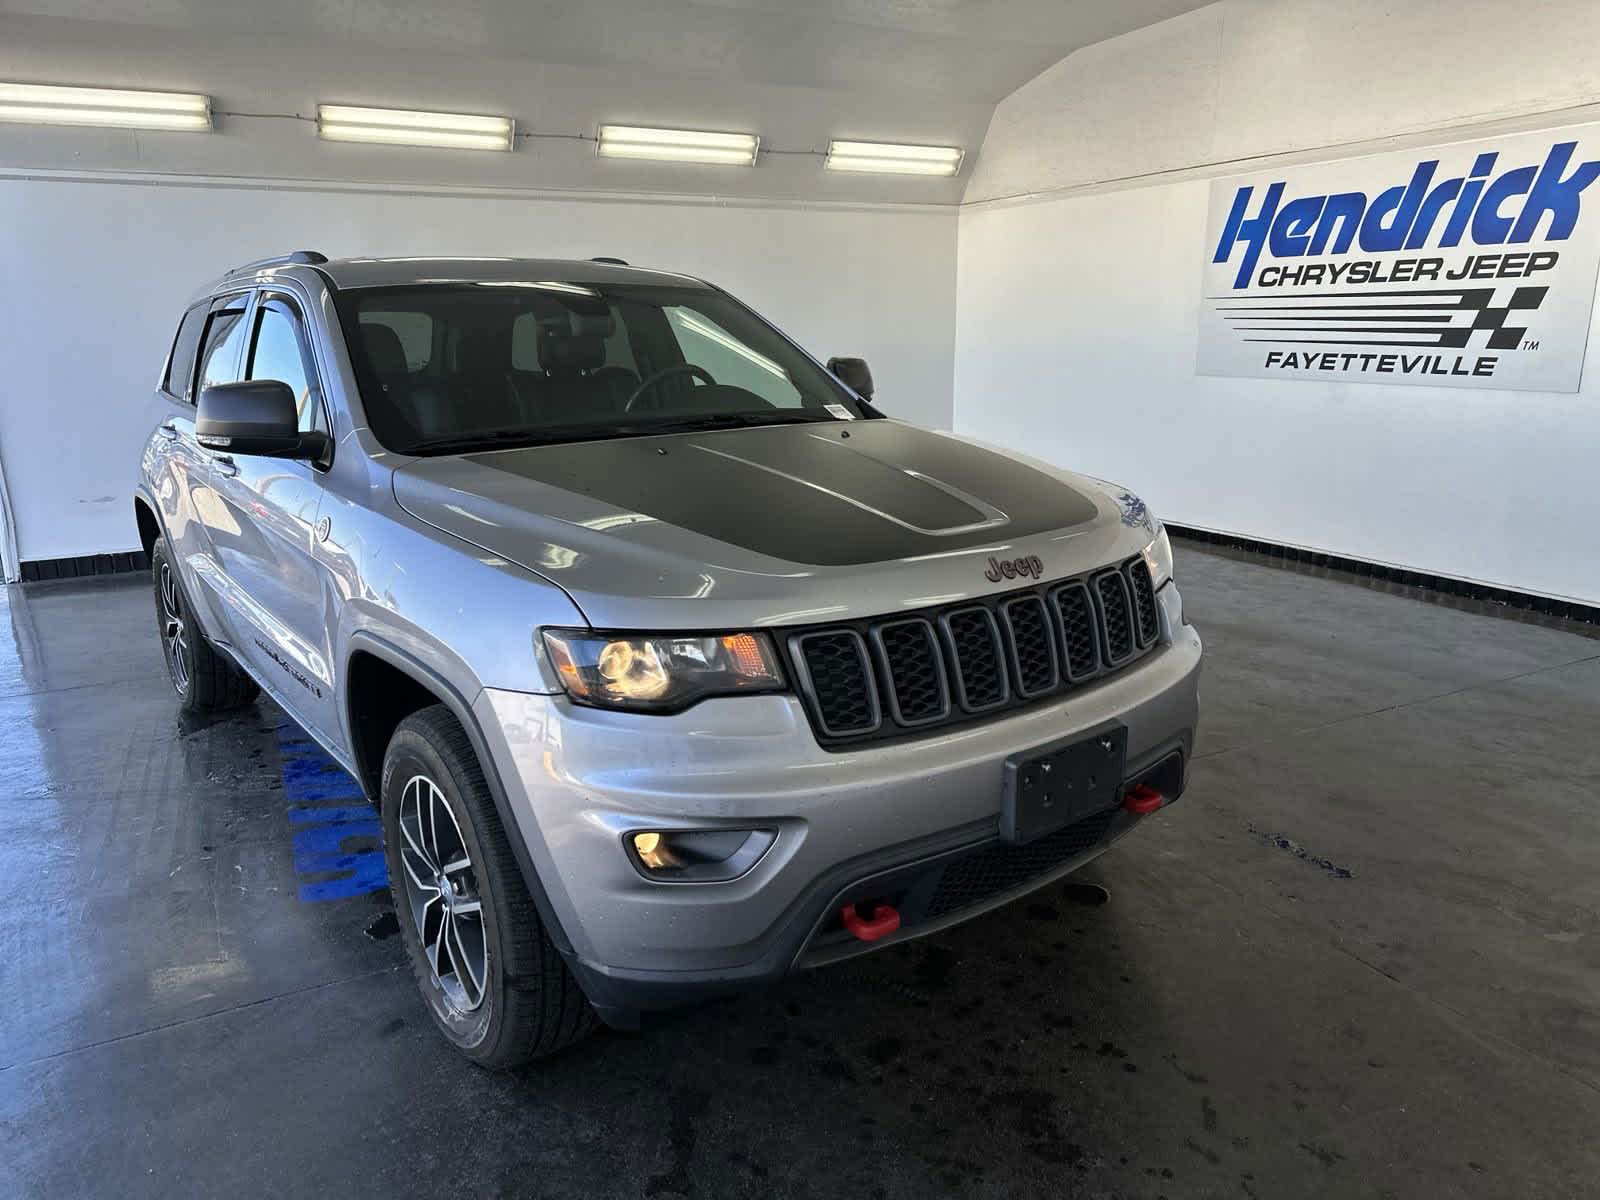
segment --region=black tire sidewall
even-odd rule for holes
[[[407,954],[432,1017],[451,1042],[468,1052],[495,1045],[505,1013],[505,953],[501,935],[500,902],[496,881],[486,867],[488,858],[464,792],[468,785],[420,731],[402,725],[395,735],[385,756],[381,793],[381,816],[386,860],[394,904]],[[412,917],[400,853],[402,838],[398,824],[401,795],[407,782],[417,774],[427,776],[443,794],[467,844],[482,906],[485,940],[488,951],[484,1001],[474,1012],[456,1012],[434,975]]]

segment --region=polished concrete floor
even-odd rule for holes
[[[501,1077],[471,1068],[434,1035],[404,967],[370,821],[343,778],[268,705],[208,726],[180,721],[161,669],[147,578],[9,590],[0,642],[0,1196],[691,1196],[1546,1197],[1600,1193],[1600,640],[1179,547],[1188,609],[1208,641],[1203,737],[1189,795],[1083,873],[1112,892],[1098,908],[1057,887],[951,932],[688,1014],[645,1036],[606,1035],[553,1062]]]

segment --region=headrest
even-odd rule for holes
[[[610,309],[602,307],[594,310],[583,310],[571,307],[567,311],[571,335],[578,337],[595,337],[603,340],[611,337],[615,329],[615,321]],[[557,324],[558,332],[561,327]]]
[[[541,327],[538,345],[540,363],[546,371],[567,371],[592,370],[603,366],[605,361],[605,346],[603,337],[596,335],[573,336]]]
[[[363,346],[372,369],[380,378],[386,380],[409,373],[403,346],[396,332],[389,325],[373,322],[363,322],[360,326]]]

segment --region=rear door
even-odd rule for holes
[[[161,525],[181,566],[186,546],[192,536],[194,516],[188,488],[188,473],[193,464],[193,409],[192,390],[200,341],[205,329],[210,308],[209,300],[190,307],[181,319],[158,391],[161,404],[160,423],[145,449],[144,475],[150,482],[161,516]]]
[[[207,519],[238,650],[262,680],[282,696],[295,718],[326,741],[338,734],[325,579],[315,557],[316,526],[323,495],[323,466],[303,461],[258,456],[218,454],[212,460],[218,504]],[[288,295],[263,289],[248,317],[241,378],[279,380],[294,391],[301,430],[330,432],[323,392],[297,303]]]

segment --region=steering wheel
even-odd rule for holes
[[[632,412],[639,397],[665,379],[676,375],[687,374],[698,378],[710,386],[716,386],[716,382],[709,372],[697,365],[685,362],[663,368],[653,373],[640,384],[628,397],[623,408],[623,412]]]

